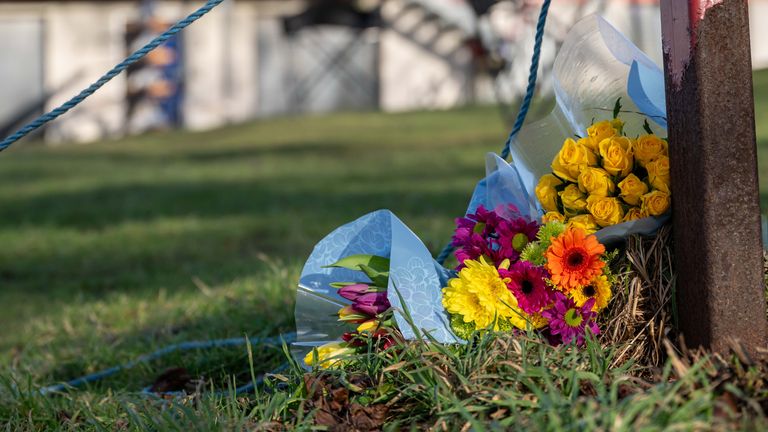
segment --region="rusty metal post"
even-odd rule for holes
[[[748,11],[747,0],[661,0],[673,202],[673,222],[677,271],[677,301],[680,328],[690,346],[705,346],[721,352],[726,350],[729,337],[738,339],[751,351],[768,343],[768,329],[764,291],[760,217]]]

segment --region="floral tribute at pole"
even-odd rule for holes
[[[486,156],[486,176],[477,184],[464,216],[457,219],[452,241],[455,262],[448,268],[437,262],[422,241],[389,210],[378,210],[336,229],[317,244],[304,266],[298,285],[296,309],[297,341],[291,347],[294,358],[306,367],[343,368],[351,358],[368,353],[400,350],[410,341],[452,345],[468,343],[480,335],[493,332],[540,337],[552,345],[579,348],[601,331],[600,322],[606,323],[618,277],[611,267],[619,245],[630,235],[653,235],[665,223],[672,208],[664,101],[664,86],[662,70],[607,22],[593,15],[575,24],[556,57],[552,75],[556,104],[551,114],[523,128],[509,142],[510,162],[493,153]]]

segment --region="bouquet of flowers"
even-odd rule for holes
[[[567,138],[551,163],[552,173],[541,177],[535,189],[535,194],[545,212],[544,221],[558,220],[592,233],[603,228],[652,216],[663,216],[671,206],[668,142],[654,134],[646,122],[646,133],[633,138],[625,133],[624,123],[619,117],[621,106],[617,100],[613,119],[596,122],[588,128],[586,137],[574,139]]]
[[[406,340],[416,338],[421,331],[433,335],[434,327],[408,328],[415,322],[424,323],[424,316],[435,315],[443,325],[438,341],[464,343],[476,332],[540,330],[552,344],[583,344],[587,333],[599,334],[596,317],[611,298],[612,276],[607,265],[609,259],[602,244],[583,230],[555,220],[542,225],[519,215],[514,207],[486,210],[481,204],[475,213],[458,219],[453,241],[458,265],[448,276],[427,287],[434,294],[424,309],[417,302],[404,302],[402,293],[412,292],[411,279],[398,277],[403,272],[395,270],[395,278],[405,283],[401,291],[393,281],[391,260],[385,256],[366,254],[349,255],[323,268],[350,271],[356,279],[329,283],[337,295],[346,301],[334,315],[344,328],[339,340],[324,343],[304,354],[303,361],[307,366],[340,367],[349,355],[372,349],[387,349]],[[432,262],[412,262],[409,277],[429,270]]]
[[[491,153],[486,157],[486,176],[477,184],[464,218],[459,218],[452,241],[458,265],[448,269],[436,262],[418,237],[393,214],[383,209],[338,228],[318,243],[304,266],[298,287],[296,308],[297,342],[291,347],[295,359],[307,366],[340,367],[348,356],[370,350],[396,349],[405,341],[426,339],[437,344],[463,344],[480,332],[537,332],[553,344],[583,344],[589,333],[598,334],[597,316],[609,304],[615,279],[608,264],[612,257],[603,245],[631,234],[652,234],[662,225],[670,204],[668,145],[661,137],[665,134],[663,75],[658,67],[604,20],[592,16],[575,25],[556,58],[553,74],[556,104],[550,116],[522,128],[508,145],[513,163]],[[614,104],[614,118],[595,122],[607,108]],[[619,103],[623,99],[628,108],[623,112]]]
[[[453,239],[459,264],[457,277],[451,279],[443,290],[442,302],[450,316],[451,326],[458,336],[467,339],[473,332],[491,328],[495,330],[513,330],[543,329],[552,344],[576,342],[582,345],[587,328],[594,334],[600,333],[594,318],[608,303],[611,297],[611,277],[604,248],[595,237],[576,227],[567,227],[561,222],[555,220],[540,226],[521,217],[510,219],[480,207],[477,213],[457,220],[458,227]]]

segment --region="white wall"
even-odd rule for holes
[[[257,2],[229,0],[184,31],[186,78],[186,96],[183,107],[186,127],[204,129],[288,111],[285,105],[287,65],[302,63],[274,41],[282,16],[300,12],[303,0],[280,0]],[[466,30],[449,30],[438,35],[439,24],[427,21],[417,10],[395,22],[393,17],[406,0],[387,0],[382,15],[391,26],[378,34],[379,54],[379,104],[382,109],[396,111],[423,108],[448,108],[476,100],[493,101],[491,87],[475,77],[470,53],[463,45]],[[125,57],[124,34],[127,22],[137,19],[138,11],[135,2],[90,1],[9,3],[0,0],[0,16],[5,20],[40,20],[43,24],[43,86],[46,91],[57,91],[47,108],[52,109],[85,87]],[[632,7],[629,1],[573,0],[553,0],[542,62],[544,73],[554,57],[559,42],[572,23],[585,14],[599,12],[656,60],[661,63],[659,12],[656,5],[644,3]],[[126,80],[121,74],[81,105],[46,128],[46,138],[51,141],[85,141],[122,134],[125,109]],[[505,81],[510,95],[519,95],[525,85],[538,6],[533,3],[528,15],[496,23],[515,35],[509,48],[514,50],[514,65]],[[768,28],[763,22],[768,15],[768,0],[751,0],[752,61],[755,68],[768,67]],[[176,22],[204,2],[167,0],[159,2],[158,13],[167,22]],[[31,76],[10,78],[0,83],[7,88],[28,86],[30,94],[40,90],[40,79]],[[548,87],[545,77],[540,80],[542,88]],[[272,55],[258,52],[268,48]],[[357,107],[344,102],[348,110]]]
[[[382,16],[387,25],[381,35],[380,82],[381,108],[390,111],[398,111],[422,108],[446,108],[460,105],[468,101],[473,91],[471,55],[463,45],[464,33],[459,30],[441,32],[439,23],[425,21],[422,11],[416,9],[405,15],[398,15],[405,2],[400,0],[388,0],[382,10]]]

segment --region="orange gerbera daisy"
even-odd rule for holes
[[[552,282],[565,292],[590,283],[596,276],[600,275],[605,264],[600,258],[605,251],[605,247],[600,243],[594,235],[587,235],[585,231],[579,228],[567,228],[561,235],[552,240],[551,244],[546,253],[547,262],[546,267],[550,274]]]

